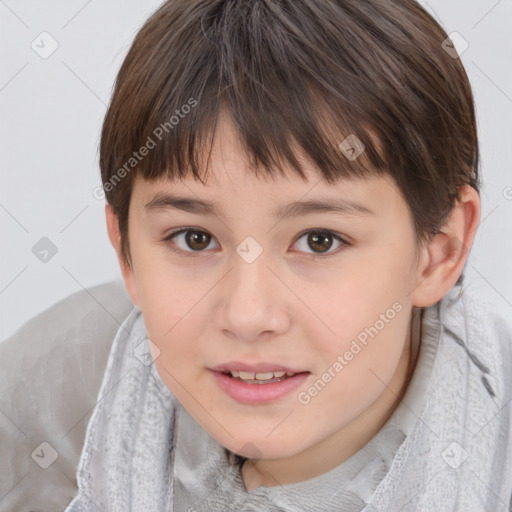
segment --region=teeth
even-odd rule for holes
[[[266,372],[264,373],[256,373],[255,375],[255,379],[258,380],[266,380],[274,378],[274,373],[272,372]]]
[[[239,373],[239,377],[244,380],[254,380],[255,378],[255,373],[249,372],[240,371]]]
[[[231,375],[236,378],[239,378],[243,380],[269,380],[275,378],[280,378],[284,376],[291,376],[295,373],[281,371],[269,372],[256,373],[252,372],[236,371],[230,371]]]

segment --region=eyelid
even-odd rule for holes
[[[296,251],[308,257],[315,259],[320,258],[326,258],[337,254],[348,246],[353,245],[343,235],[339,234],[335,231],[325,228],[309,228],[302,232],[298,235],[293,243],[294,244],[298,241],[303,237],[311,233],[327,233],[340,242],[341,242],[341,246],[334,250],[329,252],[323,253],[306,252]]]
[[[342,245],[333,251],[324,253],[305,252],[301,251],[295,251],[313,259],[320,258],[324,258],[335,255],[348,246],[352,245],[345,236],[340,234],[335,231],[325,228],[308,228],[296,236],[296,237],[292,245],[294,244],[303,237],[311,233],[327,233],[340,242]],[[194,231],[209,234],[214,239],[216,238],[205,229],[190,226],[178,228],[166,234],[162,240],[162,242],[168,242],[178,235],[190,231]],[[187,251],[174,247],[170,247],[171,250],[187,257],[198,257],[207,252],[206,250],[198,251]]]
[[[190,226],[178,228],[166,234],[162,240],[162,242],[170,242],[174,237],[178,235],[189,231],[193,231],[210,234],[205,229]],[[204,252],[206,256],[206,251],[187,251],[177,248],[176,248],[171,245],[170,248],[172,251],[180,254],[186,257],[198,257],[203,255]],[[214,239],[213,235],[211,235]]]

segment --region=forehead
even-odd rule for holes
[[[245,151],[243,144],[229,115],[221,111],[210,151],[204,167],[203,183],[190,174],[185,177],[172,179],[164,177],[149,181],[137,175],[133,183],[132,199],[141,202],[147,212],[155,211],[160,206],[181,201],[182,205],[188,202],[190,211],[216,214],[220,216],[232,208],[264,208],[270,211],[270,205],[275,216],[280,217],[285,213],[290,213],[294,209],[284,208],[292,202],[329,203],[336,203],[347,213],[379,212],[393,205],[402,208],[406,205],[393,178],[388,175],[372,175],[364,178],[352,177],[341,177],[334,183],[329,183],[313,162],[299,149],[294,153],[301,165],[305,178],[301,177],[289,164],[283,164],[279,169],[275,168],[271,174],[262,169],[255,169]],[[314,204],[310,209],[315,210]]]
[[[263,179],[244,169],[228,169],[227,172],[220,172],[212,183],[203,184],[191,177],[177,180],[161,179],[151,182],[138,178],[135,184],[133,201],[137,209],[141,209],[144,215],[156,214],[173,210],[205,215],[212,215],[222,218],[236,218],[242,213],[254,211],[263,216],[269,216],[277,220],[315,213],[334,213],[353,218],[389,217],[398,216],[407,218],[407,207],[392,179],[386,176],[369,179],[341,179],[334,184],[329,184],[322,178],[316,177],[306,183],[297,176],[278,177],[273,180]]]

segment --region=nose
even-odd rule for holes
[[[242,258],[235,254],[233,260],[233,266],[223,280],[223,284],[218,290],[221,298],[219,307],[216,315],[218,326],[224,334],[240,341],[251,341],[261,339],[267,336],[272,338],[286,332],[290,325],[290,310],[288,302],[292,295],[270,267],[268,259],[262,255],[250,264]]]

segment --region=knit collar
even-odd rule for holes
[[[512,471],[512,420],[509,402],[512,385],[512,335],[507,324],[456,285],[440,302],[423,310],[419,355],[412,378],[399,406],[376,436],[350,459],[329,472],[307,481],[270,488],[261,487],[248,494],[238,472],[230,472],[225,449],[213,440],[190,418],[161,378],[148,353],[140,354],[140,349],[147,350],[147,334],[141,311],[137,308],[125,319],[114,340],[96,404],[88,426],[77,473],[79,491],[65,512],[91,512],[99,510],[189,511],[218,510],[308,512],[338,510],[355,495],[360,497],[344,509],[366,512],[381,510],[400,510],[404,512],[503,510],[511,505]],[[355,461],[362,462],[359,474]]]

